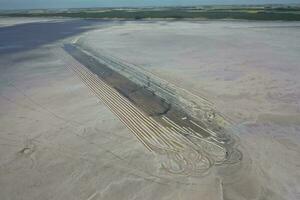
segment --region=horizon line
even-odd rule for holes
[[[188,7],[194,7],[213,6],[272,6],[287,5],[285,6],[291,5],[296,6],[300,6],[300,3],[260,3],[250,4],[252,3],[246,4],[220,4],[216,3],[214,4],[205,4],[185,5],[170,5],[162,6],[164,5],[154,6],[105,6],[85,7],[67,7],[47,8],[20,8],[16,9],[12,8],[2,9],[0,7],[0,11],[21,11],[40,10],[50,10],[69,9],[105,9],[132,8],[166,8],[183,7],[181,8]]]

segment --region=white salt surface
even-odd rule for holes
[[[200,96],[204,96],[214,102],[218,110],[230,117],[239,131],[240,138],[251,158],[256,172],[252,180],[262,187],[261,192],[265,199],[299,199],[300,191],[300,150],[299,146],[300,138],[300,48],[300,22],[258,22],[236,21],[201,21],[199,22],[131,22],[105,29],[92,31],[81,38],[78,43],[83,47],[90,48],[99,53],[103,52],[140,66],[162,78],[167,80]],[[245,187],[236,185],[237,190],[244,191]],[[246,199],[251,199],[249,195]],[[253,195],[253,199],[257,198]]]
[[[299,146],[300,116],[299,102],[300,90],[299,56],[300,48],[300,23],[274,22],[240,22],[218,21],[184,22],[106,22],[103,26],[101,21],[60,20],[56,25],[51,22],[51,30],[47,30],[48,23],[43,25],[43,19],[27,26],[24,21],[28,22],[37,19],[1,19],[0,43],[11,47],[7,53],[5,49],[0,50],[0,200],[17,199],[61,199],[66,200],[117,199],[191,199],[212,200],[216,199],[239,200],[259,199],[278,200],[298,200],[300,192],[300,150]],[[145,149],[142,145],[126,128],[85,86],[66,66],[57,52],[63,41],[72,41],[101,54],[102,51],[145,68],[163,78],[198,95],[204,95],[216,104],[217,109],[232,118],[244,149],[245,161],[242,171],[235,167],[224,169],[222,177],[218,175],[222,169],[214,170],[206,177],[194,179],[187,177],[177,177],[161,178],[158,159]],[[32,33],[11,35],[7,33],[19,33],[21,29]]]

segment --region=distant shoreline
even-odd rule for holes
[[[217,6],[210,6],[208,7],[179,7],[157,8],[119,8],[109,9],[105,8],[91,9],[77,9],[55,10],[44,10],[10,11],[0,13],[0,16],[9,17],[65,17],[72,18],[95,19],[128,19],[132,20],[153,19],[168,19],[179,20],[183,19],[204,20],[210,19],[217,20],[223,19],[238,20],[258,20],[271,21],[275,20],[290,21],[300,21],[300,6],[227,6],[223,7]]]

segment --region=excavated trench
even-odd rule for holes
[[[167,124],[159,118],[163,115],[167,117],[173,121],[177,124],[181,126],[185,126],[189,127],[195,131],[200,132],[203,137],[207,137],[210,135],[189,121],[192,120],[200,124],[202,124],[198,120],[194,118],[187,113],[180,109],[174,106],[169,102],[165,99],[155,94],[156,93],[147,87],[152,84],[150,79],[149,83],[142,86],[135,83],[119,73],[113,70],[108,66],[98,62],[96,59],[88,55],[82,51],[78,48],[72,45],[67,44],[63,47],[70,55],[81,63],[105,82],[112,87],[116,89],[119,93],[125,97],[130,101],[136,106],[148,115],[160,121],[167,126]]]
[[[84,65],[93,73],[103,80],[109,85],[114,88],[122,95],[132,102],[135,105],[146,113],[150,116],[159,116],[163,114],[167,114],[167,112],[171,109],[171,105],[161,98],[156,95],[145,87],[140,86],[136,84],[127,78],[121,75],[117,72],[113,70],[105,65],[100,63],[92,57],[84,53],[75,47],[70,45],[66,45],[64,49],[73,56],[77,60]]]
[[[229,164],[235,164],[240,162],[242,158],[242,153],[237,149],[236,138],[232,134],[228,133],[221,116],[213,110],[201,105],[191,106],[194,102],[185,99],[184,95],[177,94],[177,89],[171,88],[168,84],[160,82],[146,75],[137,69],[131,68],[119,62],[102,57],[103,62],[99,61],[96,57],[90,54],[86,51],[73,45],[66,44],[63,49],[80,63],[83,68],[75,68],[75,70],[84,81],[88,83],[92,88],[122,120],[134,132],[139,139],[149,150],[168,158],[162,164],[169,172],[183,174],[192,174],[195,172],[205,172],[214,165]],[[198,114],[192,113],[196,106]],[[98,88],[105,93],[97,93]],[[89,69],[86,73],[84,68]],[[132,113],[138,113],[133,115],[131,116]],[[139,111],[135,110],[135,106]],[[172,166],[176,163],[176,167]]]

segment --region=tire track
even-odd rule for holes
[[[164,126],[154,119],[143,112],[125,97],[121,95],[118,91],[106,83],[100,78],[62,49],[61,48],[58,52],[69,69],[90,89],[92,93],[104,103],[133,134],[148,150],[166,158],[161,165],[168,171],[177,174],[182,174],[187,175],[203,173],[207,172],[213,165],[215,163],[221,163],[226,161],[226,157],[229,150],[227,148],[218,137],[216,133],[201,126],[193,122],[192,123],[211,135],[207,138],[205,138],[199,133],[188,127],[180,126],[170,119],[165,116],[161,116],[161,120],[165,122],[168,126]],[[174,168],[174,162],[178,166]]]

